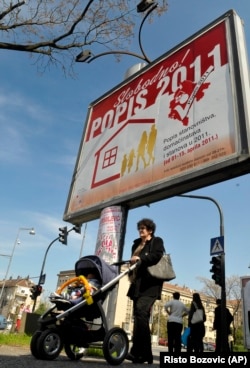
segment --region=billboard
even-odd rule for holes
[[[124,205],[128,208],[133,208],[235,177],[248,172],[250,167],[249,152],[249,121],[250,111],[248,62],[242,20],[231,10],[117,86],[95,101],[90,104],[69,193],[64,215],[64,220],[74,223],[83,222],[98,218],[103,208],[115,205]]]

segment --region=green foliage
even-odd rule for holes
[[[247,352],[248,350],[243,347],[245,346],[241,345],[233,345],[233,351],[236,352]]]
[[[243,333],[243,328],[241,327],[237,327],[239,328],[235,328],[233,332],[234,342],[236,346],[238,345],[240,345],[238,346],[243,345],[244,338]]]
[[[103,357],[103,352],[102,348],[91,348],[91,347],[87,349],[87,354],[88,356]]]
[[[39,307],[35,310],[35,313],[41,315],[47,311],[48,309],[48,304],[46,303],[40,303]]]
[[[154,314],[153,318],[151,331],[152,335],[158,335],[158,331],[159,333],[159,337],[164,338],[168,337],[167,336],[167,326],[166,328],[167,322],[167,317],[161,313],[160,314],[156,313],[158,314]],[[158,325],[159,322],[159,327]]]

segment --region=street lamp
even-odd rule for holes
[[[30,236],[31,235],[35,235],[35,231],[34,228],[21,228],[23,227],[19,228],[17,234],[12,251],[10,255],[0,254],[2,256],[4,256],[9,257],[9,261],[5,276],[3,284],[1,289],[0,298],[0,304],[1,302],[1,301],[3,293],[7,279],[9,271],[13,257],[15,251],[16,245],[20,243],[19,240],[19,235],[21,231],[29,231]]]
[[[142,0],[137,6],[137,11],[138,13],[143,12],[147,10],[149,8],[154,4],[155,4],[155,0]]]
[[[143,12],[149,9],[145,16],[144,16],[140,25],[138,38],[139,36],[139,46],[142,53],[142,55],[133,52],[122,50],[107,51],[99,54],[95,55],[92,54],[91,50],[84,50],[79,54],[76,57],[75,61],[78,62],[84,62],[89,63],[100,57],[107,55],[114,54],[122,55],[123,54],[135,57],[140,59],[149,63],[151,62],[146,55],[142,47],[141,38],[141,33],[142,27],[145,21],[149,15],[158,5],[159,4],[154,2],[156,1],[148,0],[143,0],[138,6],[140,10],[136,10],[139,12]]]

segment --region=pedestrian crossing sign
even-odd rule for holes
[[[221,237],[213,238],[211,239],[210,244],[210,255],[213,255],[220,254],[224,253],[224,238],[223,236],[219,236]]]

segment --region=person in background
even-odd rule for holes
[[[156,224],[150,219],[144,218],[137,223],[137,228],[139,232],[139,238],[135,239],[132,248],[132,255],[130,261],[131,265],[138,262],[138,266],[133,272],[130,278],[131,283],[127,294],[133,302],[134,325],[133,332],[133,341],[131,349],[126,358],[127,359],[135,363],[141,363],[148,362],[148,364],[153,364],[153,359],[151,341],[151,336],[149,324],[150,314],[154,302],[161,299],[161,294],[163,281],[155,278],[150,275],[147,270],[147,267],[157,264],[165,252],[162,238],[155,236]]]
[[[221,299],[217,299],[216,302],[217,306],[214,311],[214,316],[213,329],[216,330],[216,352],[221,352],[222,350],[221,351],[222,345],[221,347],[222,340],[221,333],[222,335],[221,322]],[[233,321],[233,317],[228,308],[226,308],[226,334],[227,336],[226,349],[229,353],[230,350],[228,338],[230,334],[230,325]]]
[[[23,302],[18,308],[17,306],[18,311],[17,312],[17,318],[16,322],[15,329],[14,331],[18,333],[20,329],[21,325],[22,314],[25,308],[25,306]]]
[[[164,307],[169,316],[167,323],[168,345],[168,349],[169,353],[175,353],[179,354],[181,351],[181,335],[183,327],[183,317],[189,313],[189,308],[186,307],[185,304],[180,301],[180,292],[173,292],[173,299],[167,302]]]
[[[188,318],[188,324],[190,328],[190,336],[187,351],[188,352],[202,353],[204,349],[203,344],[203,339],[205,335],[205,327],[204,322],[206,321],[206,317],[205,310],[200,297],[199,293],[195,293],[194,292],[192,301]],[[196,309],[198,309],[202,310],[203,318],[203,320],[197,323],[192,323],[192,318],[194,313]]]
[[[31,313],[30,306],[31,305],[26,305],[28,306],[25,306],[23,311],[27,313]]]

